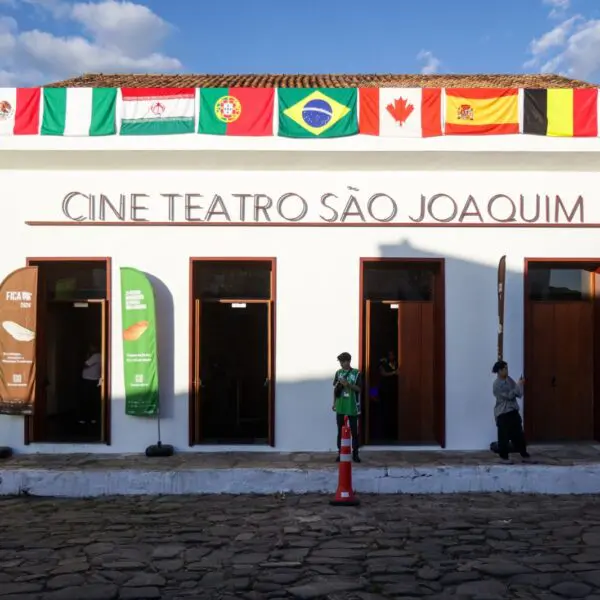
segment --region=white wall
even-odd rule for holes
[[[334,192],[346,200],[349,185],[360,189],[361,198],[378,191],[391,194],[404,207],[417,208],[421,194],[447,193],[465,200],[469,194],[486,202],[494,193],[533,198],[535,194],[559,194],[569,202],[581,193],[586,201],[586,221],[600,223],[599,173],[519,171],[528,166],[519,158],[511,171],[482,170],[464,171],[408,171],[344,170],[344,163],[323,164],[323,170],[244,171],[216,171],[160,169],[146,172],[127,169],[126,155],[104,157],[97,168],[27,171],[25,155],[22,169],[0,170],[3,208],[0,229],[4,250],[0,255],[0,275],[24,265],[27,256],[82,257],[112,256],[112,446],[35,445],[24,447],[22,418],[0,416],[0,443],[25,452],[139,452],[157,439],[155,421],[125,416],[120,330],[119,267],[135,266],[162,281],[173,297],[174,349],[161,355],[161,395],[164,406],[163,441],[188,452],[188,383],[189,257],[234,256],[277,257],[276,450],[332,450],[335,433],[331,408],[331,376],[337,367],[335,356],[346,349],[358,358],[359,322],[359,261],[361,257],[429,257],[446,259],[446,433],[447,449],[472,449],[486,447],[494,436],[490,369],[495,358],[497,324],[496,269],[499,257],[507,253],[505,356],[518,376],[523,361],[523,301],[522,274],[524,257],[600,257],[600,240],[595,229],[400,227],[151,227],[31,227],[23,223],[32,220],[64,220],[59,207],[65,193],[74,190],[97,194],[180,192],[230,195],[239,192],[278,194],[293,190],[316,204],[324,192]],[[229,164],[223,156],[223,167],[242,169],[240,163]],[[158,299],[159,309],[170,310],[163,297]],[[470,155],[464,154],[464,166],[470,165]]]

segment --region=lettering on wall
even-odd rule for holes
[[[317,196],[310,196],[291,191],[275,194],[241,191],[234,193],[166,192],[150,194],[141,192],[113,194],[98,192],[71,191],[64,195],[61,203],[62,223],[99,224],[139,223],[152,224],[293,224],[347,225],[352,224],[396,224],[402,226],[434,224],[459,225],[467,224],[496,225],[518,224],[527,225],[585,224],[585,201],[582,195],[534,194],[508,194],[502,193],[461,195],[446,193],[412,195],[394,194],[382,191],[364,193],[357,188],[348,186],[344,193],[324,192]]]

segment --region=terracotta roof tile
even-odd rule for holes
[[[470,75],[450,74],[430,75],[408,74],[230,74],[87,74],[70,79],[46,85],[45,87],[189,87],[209,88],[214,87],[300,87],[423,87],[509,87],[532,88],[556,88],[597,87],[589,83],[551,74],[538,75],[500,74],[476,74]]]

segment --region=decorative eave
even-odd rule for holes
[[[440,74],[432,75],[410,74],[105,74],[86,74],[59,82],[50,83],[43,87],[89,87],[144,88],[177,87],[214,88],[247,87],[254,88],[320,88],[395,87],[479,88],[483,87],[500,88],[588,88],[598,87],[590,83],[553,74]]]

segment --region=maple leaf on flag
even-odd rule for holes
[[[391,103],[386,106],[386,109],[395,121],[401,126],[403,125],[414,110],[414,106],[408,102],[405,98],[400,97],[400,98],[394,100],[393,104]]]

